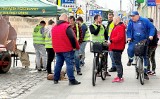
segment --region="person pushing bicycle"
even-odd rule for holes
[[[104,43],[108,38],[108,36],[105,30],[105,27],[102,23],[102,17],[101,16],[97,14],[97,15],[94,16],[94,23],[93,24],[89,26],[90,31],[92,35],[92,42],[97,42]],[[107,76],[112,76],[108,73],[107,71]]]

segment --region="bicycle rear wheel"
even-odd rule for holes
[[[97,70],[97,61],[96,57],[94,57],[93,62],[92,75],[92,85],[95,86],[96,82]]]
[[[139,58],[137,64],[138,62],[139,73],[140,81],[141,85],[144,85],[144,73],[143,60],[142,58]]]
[[[106,79],[107,69],[107,64],[105,58],[103,57],[100,62],[100,67],[101,71],[99,72],[101,72],[101,76],[102,80],[105,80]]]

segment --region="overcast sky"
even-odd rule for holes
[[[108,8],[114,10],[120,10],[120,0],[96,0],[97,4],[98,4],[106,8]],[[122,0],[122,10],[126,10],[124,11],[128,10],[128,8],[129,0]]]

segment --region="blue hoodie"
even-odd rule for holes
[[[142,40],[150,38],[148,37],[150,36],[154,36],[155,34],[155,29],[153,24],[146,18],[142,18],[141,16],[137,22],[142,23],[141,25],[143,26],[141,28],[136,25],[136,22],[134,22],[131,20],[129,21],[127,29],[127,38],[131,38],[133,40],[138,41],[138,42]],[[142,32],[140,33],[136,33],[137,30],[138,31]],[[134,31],[134,26],[136,29],[135,28],[136,31]],[[143,30],[140,30],[141,29]]]

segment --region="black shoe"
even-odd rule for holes
[[[107,72],[106,72],[106,76],[112,76]]]
[[[108,72],[116,72],[116,68],[112,68],[108,70],[110,71]]]
[[[58,81],[56,80],[54,80],[54,84],[58,84]]]
[[[130,59],[129,60],[127,64],[127,66],[131,66],[133,61],[134,60]]]
[[[127,66],[131,66],[131,62],[128,61]]]
[[[73,81],[69,81],[69,85],[78,85],[82,83],[80,82],[79,82],[76,80],[71,80]]]
[[[145,72],[144,74],[144,79],[149,80],[149,78],[147,74]]]
[[[79,71],[78,73],[77,71],[77,75],[81,75],[83,74]]]
[[[42,69],[38,69],[38,72],[42,71]]]

